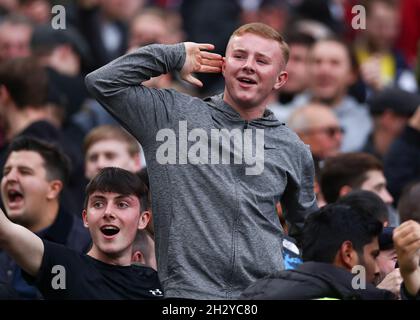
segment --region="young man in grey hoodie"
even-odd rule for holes
[[[112,62],[88,75],[85,80],[89,91],[141,144],[144,149],[151,185],[159,276],[167,297],[195,299],[234,299],[255,280],[273,274],[283,269],[282,252],[283,232],[276,209],[276,203],[281,201],[292,234],[298,234],[306,215],[317,209],[313,188],[313,163],[309,149],[294,133],[281,123],[266,108],[271,91],[280,88],[287,80],[286,66],[289,48],[276,31],[259,22],[239,27],[230,38],[225,57],[206,51],[214,49],[213,45],[187,42],[173,45],[152,45],[141,48]],[[222,72],[225,78],[225,89],[223,93],[203,100],[171,90],[152,89],[141,84],[149,78],[173,71],[179,71],[183,79],[193,84],[203,84],[191,74],[195,72]]]

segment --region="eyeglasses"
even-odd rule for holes
[[[315,133],[324,133],[329,137],[331,138],[337,135],[338,134],[344,134],[345,132],[345,131],[342,127],[330,126],[332,127],[316,128],[305,130],[305,133],[310,133],[308,134]]]

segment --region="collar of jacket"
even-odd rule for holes
[[[243,123],[247,122],[250,126],[262,128],[271,127],[277,127],[285,124],[277,120],[272,111],[268,109],[266,109],[262,118],[255,119],[250,121],[247,121],[242,118],[239,113],[223,100],[223,93],[210,97],[205,98],[204,101],[209,105],[222,114],[224,118],[232,122],[243,122]]]
[[[317,278],[323,281],[331,288],[332,292],[338,293],[335,297],[340,297],[340,299],[353,300],[357,299],[368,300],[384,300],[395,299],[395,297],[390,291],[379,289],[369,283],[366,283],[366,287],[358,289],[352,287],[353,280],[356,275],[340,267],[328,263],[314,262],[310,261],[302,264],[294,271],[300,273],[307,274]]]

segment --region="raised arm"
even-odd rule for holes
[[[410,295],[415,296],[420,294],[420,224],[412,220],[410,220],[403,223],[394,230],[393,238],[395,247],[397,253],[400,270],[404,282],[404,286]]]
[[[180,71],[181,77],[189,82],[201,86],[201,82],[192,76],[192,72],[221,72],[222,59],[220,55],[204,51],[214,49],[212,44],[199,44],[188,42],[172,45],[150,45],[136,50],[113,61],[88,75],[85,81],[89,92],[117,119],[142,143],[154,140],[156,130],[168,125],[179,111],[173,109],[182,107],[182,101],[177,101],[181,96],[174,91],[153,89],[145,87],[141,83],[154,77],[173,71]]]
[[[40,268],[44,252],[44,246],[42,240],[36,235],[27,229],[10,221],[5,215],[3,211],[0,208],[0,248],[9,254],[23,270],[32,276],[36,276]]]

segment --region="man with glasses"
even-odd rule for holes
[[[340,126],[339,121],[331,109],[324,105],[320,104],[311,103],[294,111],[288,121],[288,126],[297,133],[304,143],[309,145],[315,161],[321,161],[328,157],[334,156],[339,153],[343,137],[343,130]]]
[[[288,122],[288,126],[297,133],[304,143],[310,146],[311,151],[315,166],[315,180],[314,189],[317,199],[318,206],[322,207],[325,203],[319,185],[319,173],[322,161],[329,157],[336,156],[340,151],[343,138],[343,130],[337,117],[331,109],[325,105],[316,103],[310,103],[307,105],[299,108],[292,113]]]

